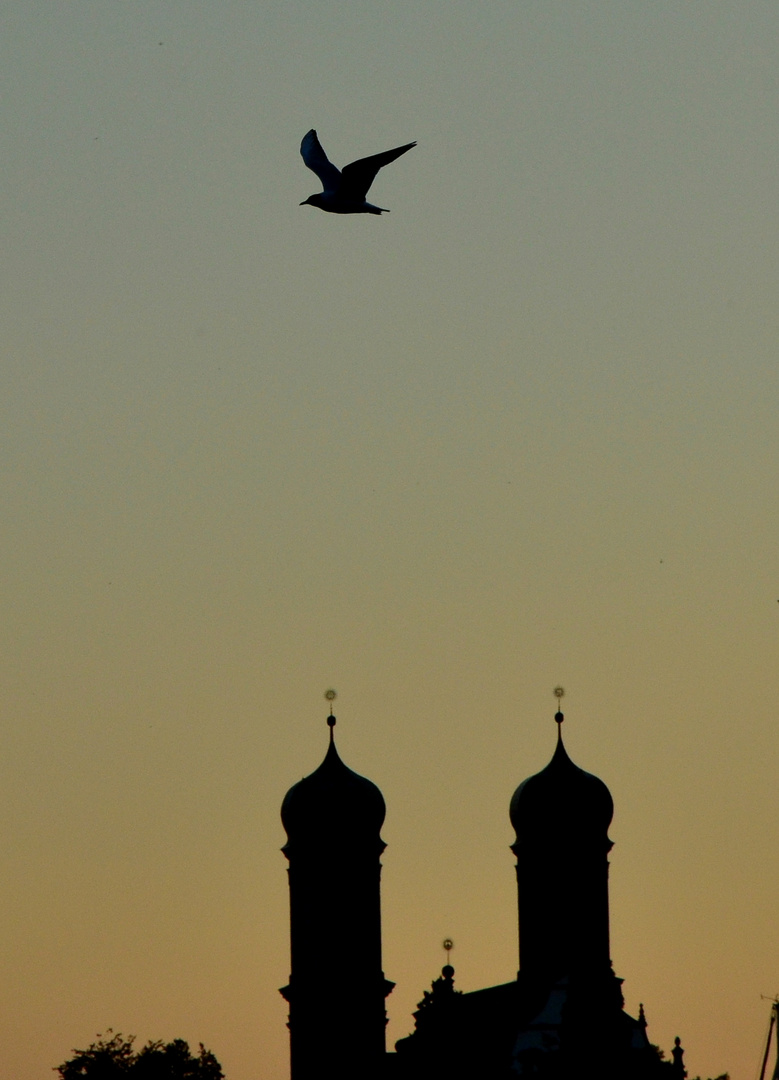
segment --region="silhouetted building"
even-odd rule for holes
[[[521,783],[511,799],[510,818],[516,833],[520,969],[515,981],[467,993],[454,989],[454,969],[447,963],[414,1014],[415,1031],[396,1043],[396,1053],[384,1054],[384,995],[392,987],[381,974],[378,857],[384,847],[379,836],[385,805],[377,787],[344,767],[332,743],[321,768],[290,790],[281,814],[288,834],[292,937],[292,978],[283,992],[289,1001],[293,1080],[332,1075],[367,1080],[517,1080],[518,1076],[552,1080],[659,1080],[685,1076],[681,1046],[677,1038],[672,1062],[663,1062],[648,1039],[643,1005],[637,1019],[625,1013],[620,979],[613,973],[609,944],[608,859],[613,802],[605,784],[570,761],[561,737],[562,713],[557,712],[558,742],[548,767]]]
[[[333,737],[334,717],[329,716],[330,744],[320,768],[291,788],[283,801],[281,816],[288,840],[283,850],[289,862],[291,945],[291,973],[288,986],[280,991],[289,1003],[292,1080],[332,1077],[355,1080],[382,1075],[385,1052],[385,998],[394,985],[384,979],[381,955],[380,856],[385,847],[380,835],[386,807],[380,790],[370,781],[349,769],[339,758]]]
[[[550,987],[565,975],[597,978],[610,971],[608,876],[608,854],[612,846],[607,832],[613,816],[613,803],[609,790],[601,780],[572,764],[562,741],[563,713],[557,712],[558,736],[556,750],[547,768],[520,783],[511,800],[509,814],[517,837],[512,847],[517,859],[520,969],[536,982]]]

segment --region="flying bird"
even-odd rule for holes
[[[304,137],[301,143],[301,153],[304,163],[319,177],[324,190],[311,196],[299,205],[312,205],[328,212],[341,214],[368,213],[379,215],[387,211],[366,201],[366,195],[379,170],[415,146],[415,142],[352,162],[340,170],[329,161],[319,141],[315,130],[311,129]]]

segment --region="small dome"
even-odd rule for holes
[[[386,808],[382,793],[375,784],[351,770],[342,762],[332,738],[327,753],[318,769],[297,783],[287,793],[281,806],[281,818],[290,843],[314,841],[318,842],[359,837],[377,836],[385,818]]]
[[[515,791],[510,804],[510,818],[519,841],[541,838],[561,837],[567,834],[577,839],[587,836],[601,836],[607,838],[607,831],[613,816],[613,803],[611,795],[605,783],[597,777],[584,771],[573,763],[566,752],[560,732],[554,755],[545,769],[523,781]]]

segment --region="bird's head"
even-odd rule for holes
[[[317,193],[310,196],[298,205],[311,205],[319,208],[323,208],[322,197],[324,193]]]

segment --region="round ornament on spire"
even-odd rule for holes
[[[558,725],[558,734],[561,734],[561,726],[564,720],[564,715],[559,707],[560,702],[565,693],[564,688],[560,685],[555,687],[553,693],[558,701],[558,708],[555,714],[555,720]]]

